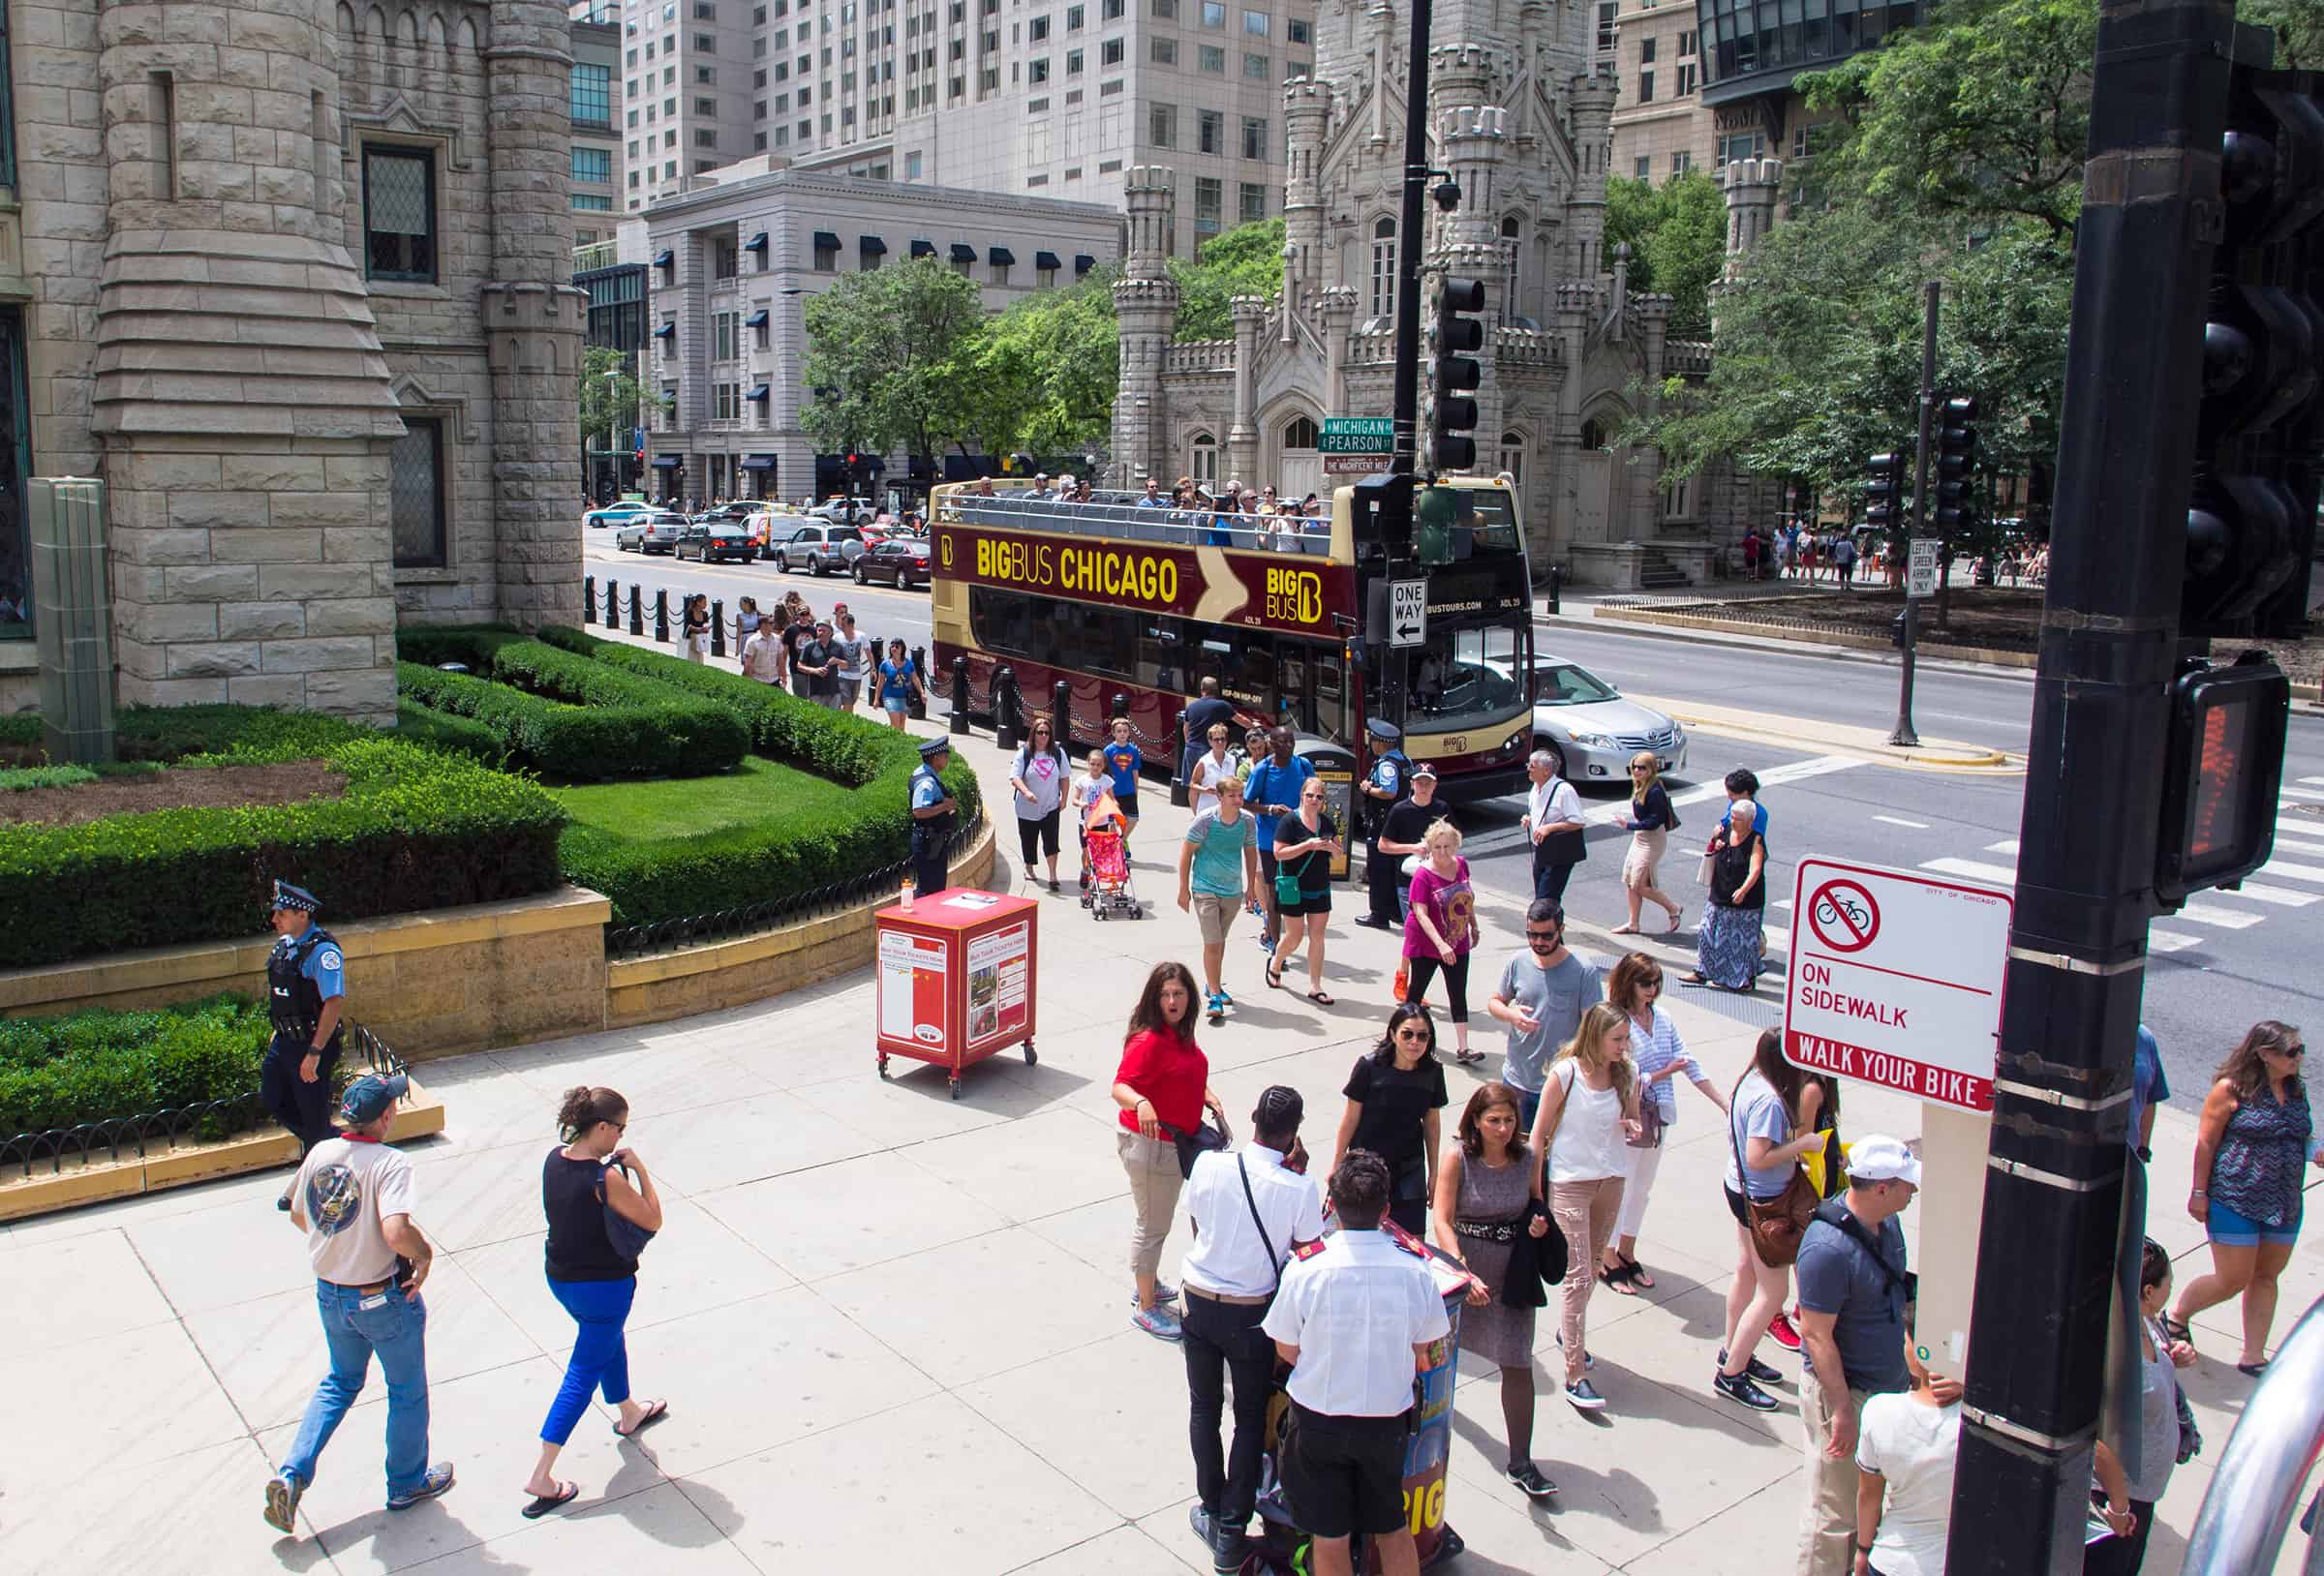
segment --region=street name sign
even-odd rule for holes
[[[1941,561],[1941,540],[1937,538],[1911,538],[1908,570],[1908,597],[1912,598],[1928,598],[1937,594]]]
[[[1388,450],[1353,452],[1322,452],[1323,472],[1332,475],[1363,475],[1387,470],[1391,457]]]
[[[1426,581],[1390,582],[1390,647],[1394,648],[1420,647],[1426,642]]]
[[[1797,865],[1784,1022],[1784,1054],[1795,1067],[1865,1080],[1962,1109],[1991,1110],[2012,895],[1981,885],[1811,857]]]
[[[1326,417],[1320,434],[1319,452],[1325,455],[1377,455],[1391,453],[1393,448],[1394,421],[1388,417]]]

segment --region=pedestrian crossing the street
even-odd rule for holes
[[[1761,790],[1864,766],[1866,762],[1854,757],[1829,755],[1814,757],[1768,768],[1757,773]],[[1522,826],[1514,826],[1464,838],[1463,855],[1475,859],[1524,846],[1528,837]],[[1670,793],[1672,804],[1677,807],[1727,800],[1723,780],[1715,779]],[[1627,798],[1587,807],[1582,820],[1591,827],[1618,826],[1632,811]]]

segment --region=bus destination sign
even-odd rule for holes
[[[1347,564],[1284,562],[1279,556],[1234,552],[1212,546],[1191,547],[1085,539],[1071,540],[940,522],[934,530],[938,576],[1026,592],[1299,634],[1330,637],[1345,633],[1333,616],[1353,617],[1353,571]]]

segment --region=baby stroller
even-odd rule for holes
[[[1134,894],[1120,819],[1116,816],[1092,823],[1086,837],[1086,856],[1091,878],[1090,889],[1082,895],[1082,902],[1100,921],[1116,917],[1144,918],[1143,906]]]

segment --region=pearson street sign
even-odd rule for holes
[[[1393,448],[1394,427],[1392,417],[1336,417],[1325,418],[1319,439],[1319,452],[1327,455],[1341,454],[1371,455],[1391,453]]]

